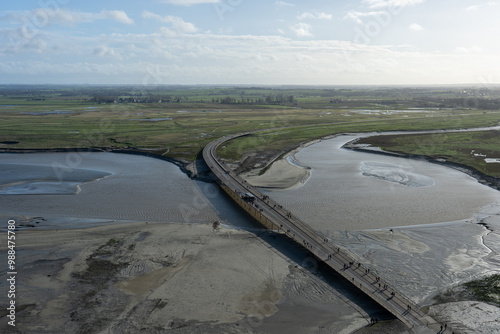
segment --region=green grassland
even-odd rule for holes
[[[294,127],[260,132],[251,136],[244,137],[234,140],[226,146],[219,149],[219,153],[223,158],[231,160],[237,160],[252,151],[265,149],[282,150],[293,146],[298,143],[330,135],[342,133],[383,131],[399,131],[446,129],[469,128],[479,126],[489,126],[498,125],[500,114],[496,113],[485,114],[481,113],[464,115],[455,115],[443,114],[430,117],[415,116],[411,117],[402,117],[401,115],[389,118],[379,116],[368,119],[358,119],[351,121],[346,121],[344,118],[338,121],[319,125]]]
[[[496,125],[500,120],[499,108],[494,108],[500,96],[500,90],[481,90],[470,88],[391,88],[369,87],[324,88],[298,87],[188,87],[182,86],[160,87],[104,86],[0,86],[0,149],[104,148],[144,150],[187,162],[193,161],[207,143],[222,136],[249,131],[261,131],[251,136],[235,140],[219,151],[225,159],[239,160],[250,152],[261,151],[277,153],[292,147],[298,143],[337,133],[346,132],[461,128]]]

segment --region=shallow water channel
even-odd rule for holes
[[[344,144],[358,137],[354,135],[344,135],[317,143],[305,148],[294,156],[303,165],[311,167],[311,177],[302,187],[286,191],[265,191],[274,199],[282,204],[303,220],[320,230],[359,230],[428,224],[470,219],[485,207],[494,203],[500,203],[500,192],[478,183],[474,178],[452,168],[423,161],[343,149]]]
[[[191,180],[175,165],[162,160],[136,155],[109,153],[36,153],[32,154],[0,154],[0,215],[8,217],[40,217],[45,219],[35,222],[37,228],[59,228],[86,227],[93,225],[118,221],[147,221],[164,222],[203,223],[220,220],[224,223],[245,227],[251,225],[246,217],[221,193],[216,185]]]

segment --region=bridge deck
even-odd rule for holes
[[[331,242],[270,198],[249,184],[238,176],[220,160],[216,153],[217,147],[224,142],[246,134],[221,138],[207,145],[202,153],[206,162],[219,181],[222,188],[243,208],[267,228],[284,232],[287,236],[306,248],[318,258],[345,278],[371,298],[411,328],[416,327],[423,327],[437,323],[434,319],[424,313],[421,308],[400,292],[387,284],[376,274],[372,272],[361,264],[355,262],[353,258],[340,248],[335,246]]]

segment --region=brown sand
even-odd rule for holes
[[[286,154],[273,162],[264,171],[264,168],[259,168],[240,174],[243,179],[254,186],[262,188],[267,188],[275,190],[290,190],[302,186],[310,177],[311,173],[309,168],[291,164],[286,159],[290,157],[294,158],[295,153],[317,141],[315,141],[310,143],[302,145],[298,148]]]
[[[81,229],[63,230],[26,230],[17,233],[17,249],[19,280],[18,287],[16,329],[21,333],[133,333],[137,332],[208,333],[228,332],[239,333],[280,332],[284,329],[289,333],[316,333],[321,329],[360,328],[366,325],[368,316],[358,307],[350,305],[327,284],[286,256],[264,240],[266,238],[290,246],[284,237],[280,239],[268,231],[263,239],[251,232],[222,228],[215,229],[212,224],[193,225],[142,222],[138,223],[125,223]],[[5,315],[1,314],[0,328],[7,328]],[[308,256],[299,249],[294,251],[299,259]],[[326,303],[328,307],[318,308],[318,302]],[[303,318],[316,313],[318,318]],[[293,310],[293,316],[287,313],[288,308]]]

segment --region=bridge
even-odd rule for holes
[[[420,307],[408,298],[385,282],[378,274],[372,272],[361,264],[356,262],[351,256],[340,248],[334,245],[326,238],[317,232],[304,222],[297,218],[293,214],[238,176],[219,158],[216,152],[217,147],[227,141],[240,137],[250,135],[249,133],[223,137],[208,144],[203,151],[204,160],[215,175],[221,188],[238,204],[247,212],[267,228],[283,233],[293,240],[307,249],[319,259],[349,281],[357,288],[395,316],[410,328],[424,328],[429,326],[436,328],[437,322],[428,315],[424,313]]]

